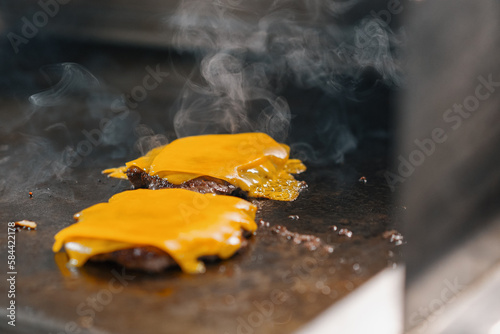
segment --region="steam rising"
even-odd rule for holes
[[[123,95],[108,87],[97,79],[91,72],[81,65],[74,63],[62,63],[46,66],[40,70],[51,87],[46,90],[30,96],[29,100],[34,107],[29,124],[33,125],[31,131],[36,133],[42,127],[46,137],[64,138],[64,144],[69,145],[76,149],[80,141],[90,136],[90,140],[94,146],[115,146],[110,155],[114,158],[123,157],[128,153],[131,137],[129,133],[133,132],[139,120],[137,113],[130,111],[125,105]]]
[[[402,39],[377,18],[367,17],[354,25],[341,24],[336,21],[357,4],[357,0],[342,1],[301,1],[183,0],[168,23],[176,30],[172,43],[176,49],[196,54],[198,67],[185,82],[181,93],[170,110],[175,133],[179,137],[211,133],[266,132],[280,142],[289,141],[294,156],[310,163],[342,161],[344,153],[356,147],[356,140],[347,123],[345,101],[359,99],[356,90],[367,68],[378,72],[380,83],[397,86],[401,84],[400,67],[397,60],[397,51]],[[141,115],[130,107],[124,95],[107,86],[83,66],[72,62],[43,67],[41,72],[51,87],[30,97],[32,108],[10,126],[4,126],[5,136],[23,134],[16,147],[9,145],[0,145],[0,167],[16,169],[15,154],[27,157],[29,168],[8,179],[0,180],[0,191],[40,184],[55,176],[60,179],[71,179],[71,170],[78,166],[92,165],[100,159],[130,157],[134,147],[142,154],[157,146],[168,143],[167,123],[157,126],[158,134],[141,121]],[[302,91],[312,91],[313,99],[299,108]],[[288,137],[292,129],[299,139]]]
[[[25,196],[26,190],[45,183],[54,177],[60,180],[71,180],[75,177],[71,172],[75,167],[94,165],[99,159],[122,158],[130,154],[136,137],[130,135],[139,123],[139,115],[123,106],[124,102],[123,96],[99,81],[90,71],[77,63],[62,63],[46,66],[40,71],[49,84],[51,88],[28,97],[32,107],[23,115],[18,115],[13,127],[5,127],[6,133],[2,134],[14,138],[15,145],[2,145],[0,152],[0,166],[9,170],[17,170],[10,178],[0,180],[0,192],[20,189]],[[68,199],[73,195],[65,192],[65,188],[58,187],[58,195],[43,188],[37,188],[38,195],[45,192]],[[151,134],[144,133],[141,144],[145,146]],[[12,200],[11,195],[0,199]],[[19,169],[20,160],[23,164]]]
[[[379,73],[380,81],[390,85],[400,85],[401,75],[399,67],[393,55],[399,44],[398,38],[385,24],[375,17],[367,17],[354,26],[340,26],[335,19],[351,9],[359,1],[271,1],[248,2],[237,0],[222,0],[211,2],[200,0],[183,0],[170,23],[175,29],[174,44],[180,49],[195,51],[200,60],[200,79],[193,78],[186,83],[182,94],[173,110],[176,134],[180,137],[208,133],[232,133],[248,131],[263,131],[281,141],[287,140],[293,112],[282,95],[286,87],[293,85],[302,89],[319,89],[333,101],[356,97],[353,92],[367,67]],[[318,115],[316,134],[322,137],[322,147],[319,151],[307,142],[293,144],[303,158],[317,160],[319,156],[329,161],[341,161],[344,153],[356,146],[356,139],[350,132],[346,123],[342,123],[342,109],[332,109],[327,106],[326,110],[311,110],[311,115]]]
[[[98,79],[82,66],[75,63],[62,63],[43,67],[40,71],[48,82],[53,85],[47,90],[30,96],[29,101],[34,105],[40,107],[58,106],[68,102],[72,99],[79,95],[86,94],[91,91],[97,91],[100,86]],[[56,84],[53,83],[54,78],[59,78]]]
[[[205,58],[201,61],[201,74],[206,81],[205,85],[188,82],[177,106],[178,111],[174,119],[174,125],[178,137],[208,133],[232,133],[252,131],[262,131],[267,132],[279,140],[285,140],[290,122],[290,112],[287,102],[282,98],[278,97],[266,88],[268,80],[262,64],[255,64],[247,65],[238,57],[224,52],[220,52]],[[249,113],[257,104],[261,111],[254,120],[249,117]]]

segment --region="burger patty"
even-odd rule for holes
[[[150,272],[159,272],[167,268],[177,265],[171,256],[156,247],[150,246],[144,246],[133,248],[120,250],[109,253],[99,254],[92,256],[88,261],[101,262],[115,262],[129,269],[138,269]]]
[[[95,262],[115,262],[123,266],[128,269],[141,270],[156,273],[172,267],[177,267],[177,264],[173,258],[167,253],[153,246],[142,246],[140,247],[130,248],[107,253],[94,255],[88,260]],[[200,257],[200,260],[206,262],[213,262],[218,261],[219,257],[212,255]],[[248,246],[248,241],[243,239],[238,252],[244,249]],[[244,236],[248,237],[252,234],[244,230]]]
[[[179,185],[173,184],[164,179],[157,176],[152,176],[145,172],[141,169],[136,167],[130,167],[126,172],[127,177],[135,188],[147,188],[153,190],[167,188],[180,188],[193,191],[204,194],[207,193],[211,193],[221,195],[232,195],[238,188],[224,180],[219,179],[207,176],[204,176],[189,180]]]

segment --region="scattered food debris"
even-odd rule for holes
[[[17,229],[17,231],[21,230],[19,229],[36,230],[37,226],[37,223],[32,221],[26,220],[23,220],[15,222],[15,226]]]
[[[340,236],[344,235],[342,236],[348,236],[346,237],[351,238],[353,234],[352,231],[349,230],[345,228],[343,228],[339,230],[338,235]]]
[[[334,247],[329,245],[325,245],[324,247],[323,245],[324,250],[328,252],[329,253],[333,253],[334,249]]]
[[[299,218],[299,216],[297,215],[289,215],[288,218],[294,220],[298,220]]]
[[[362,176],[358,181],[364,184],[368,183],[367,182],[367,178],[364,176]]]
[[[271,228],[272,232],[284,237],[288,240],[292,240],[296,244],[304,244],[308,249],[312,251],[317,249],[322,244],[321,239],[315,236],[302,234],[295,232],[291,232],[285,227],[280,225],[276,225]]]
[[[396,230],[388,230],[390,231],[385,231],[382,235],[383,238],[385,239],[389,239],[390,242],[395,244],[397,246],[401,245],[403,243],[404,239],[404,237]]]
[[[329,227],[331,230],[336,231],[338,230],[338,227],[335,225],[333,225]]]
[[[264,219],[259,219],[258,224],[260,225],[258,226],[265,227],[269,227],[270,225],[270,223],[263,220]]]
[[[30,191],[29,194],[29,198],[32,199],[33,197],[33,192]]]
[[[333,253],[334,249],[334,246],[328,245],[323,243],[320,238],[313,235],[301,234],[296,232],[292,232],[282,225],[278,225],[270,226],[270,223],[263,220],[264,219],[259,219],[258,224],[260,227],[267,228],[273,233],[286,239],[292,241],[299,246],[301,244],[311,251],[320,250],[324,251],[328,253]]]

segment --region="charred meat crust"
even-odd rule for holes
[[[119,264],[128,269],[139,270],[155,273],[160,272],[168,268],[177,267],[177,264],[171,256],[165,252],[153,246],[142,246],[133,248],[125,249],[103,254],[98,254],[91,257],[88,261],[97,262],[114,262]],[[214,255],[200,257],[200,260],[207,262],[214,262],[220,259]],[[248,246],[248,241],[244,238],[238,251],[239,253]],[[243,235],[246,237],[252,234],[245,231]]]
[[[190,180],[178,185],[170,183],[168,181],[157,176],[152,176],[137,167],[130,167],[126,172],[128,178],[134,187],[135,188],[148,188],[153,190],[167,188],[178,188],[185,189],[201,193],[211,193],[221,195],[233,195],[238,194],[237,187],[223,180],[207,176],[200,177]]]
[[[103,254],[98,254],[91,257],[88,261],[99,262],[115,262],[129,269],[137,269],[152,272],[159,272],[169,267],[176,266],[176,263],[171,256],[156,247],[148,246],[143,246],[129,249],[125,249]]]

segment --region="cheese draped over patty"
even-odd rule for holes
[[[261,197],[284,201],[292,201],[297,198],[304,183],[298,181],[291,175],[303,172],[307,169],[299,159],[289,159],[289,147],[276,141],[266,134],[262,133],[243,133],[235,134],[205,135],[180,138],[166,145],[154,149],[138,159],[129,162],[123,167],[108,169],[102,172],[117,178],[127,178],[125,173],[128,168],[136,167],[153,176],[157,176],[165,179],[172,184],[179,184],[201,176],[208,176],[227,181],[247,192],[251,197]]]
[[[200,273],[205,271],[204,264],[198,259],[203,256],[215,255],[222,259],[230,258],[240,247],[242,240],[242,229],[252,232],[258,229],[255,220],[256,206],[238,197],[203,194],[181,189],[165,189],[155,190],[139,189],[122,192],[111,197],[107,203],[100,203],[83,210],[74,216],[77,222],[56,234],[52,251],[57,252],[64,246],[72,266],[82,266],[91,256],[112,252],[118,250],[144,246],[153,246],[168,253],[186,273]]]

